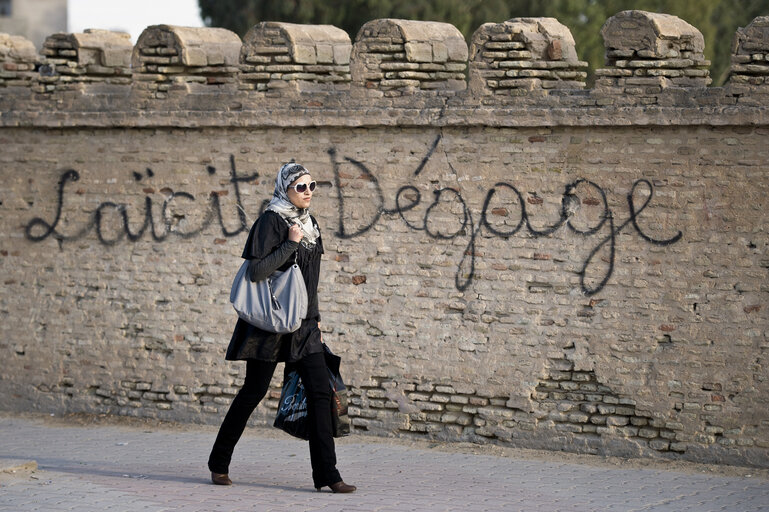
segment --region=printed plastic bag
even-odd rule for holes
[[[305,389],[297,371],[292,369],[287,369],[284,373],[284,380],[277,413],[273,426],[280,429],[293,436],[305,440],[309,439],[307,400]],[[341,358],[332,353],[324,343],[324,353],[329,375],[329,381],[332,392],[330,413],[332,418],[333,437],[341,437],[349,435],[351,431],[351,426],[348,411],[348,394],[347,389],[339,373]]]
[[[305,390],[298,373],[294,370],[290,370],[284,377],[284,381],[277,413],[274,423],[274,427],[279,428],[292,436],[307,440],[309,436],[307,413],[307,402]]]

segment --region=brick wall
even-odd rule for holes
[[[244,378],[245,365],[222,360],[235,320],[227,296],[248,229],[270,195],[277,167],[292,157],[306,165],[320,184],[313,206],[326,246],[320,289],[324,339],[342,358],[351,393],[351,415],[355,432],[617,455],[659,457],[765,466],[769,449],[767,281],[767,97],[763,81],[748,79],[743,57],[735,59],[737,82],[718,88],[661,81],[631,87],[627,81],[584,89],[572,77],[558,88],[556,74],[506,88],[490,87],[488,71],[507,61],[488,47],[493,34],[502,34],[519,62],[524,44],[539,70],[573,55],[571,38],[550,21],[526,19],[478,29],[483,52],[471,47],[467,88],[450,72],[446,86],[405,84],[381,86],[358,73],[360,51],[352,44],[351,81],[324,80],[317,88],[280,76],[262,88],[244,87],[233,68],[231,36],[208,47],[210,33],[175,33],[173,27],[152,27],[146,32],[183,60],[174,79],[135,70],[131,84],[67,80],[67,87],[42,87],[31,69],[23,68],[24,78],[0,89],[0,164],[0,258],[4,291],[0,299],[0,405],[2,409],[105,413],[217,424]],[[455,43],[454,32],[378,19],[364,38],[408,27],[397,44],[414,43],[421,67],[429,45],[436,59],[445,59],[440,49]],[[345,46],[337,31],[273,26],[292,59],[326,32],[335,39],[313,55],[330,55],[343,66]],[[281,382],[278,371],[269,397],[254,416],[254,423],[271,423]],[[758,53],[750,27],[741,32],[742,47]],[[695,34],[686,27],[683,47],[697,49]],[[255,42],[240,58],[267,52]],[[636,47],[634,55],[659,63],[661,59]],[[198,70],[217,79],[190,79]]]

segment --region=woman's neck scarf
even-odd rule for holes
[[[278,213],[289,225],[294,224],[298,225],[302,230],[304,235],[301,244],[308,248],[313,248],[320,235],[310,216],[309,209],[301,209],[295,206],[289,199],[287,194],[288,186],[303,175],[311,174],[306,168],[299,164],[291,162],[283,165],[278,172],[272,199],[266,209]]]

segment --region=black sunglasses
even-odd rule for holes
[[[307,189],[309,185],[309,189],[312,193],[315,190],[316,186],[316,181],[312,181],[308,184],[309,183],[301,183],[296,185],[290,186],[287,188],[292,188],[298,193],[304,193]]]

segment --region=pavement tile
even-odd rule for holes
[[[317,493],[312,487],[306,443],[251,428],[239,443],[230,469],[235,485],[229,487],[211,486],[205,463],[215,432],[209,427],[167,428],[112,425],[63,426],[33,418],[0,414],[0,458],[35,460],[39,469],[26,477],[0,481],[0,511],[126,511],[310,511],[359,512],[460,511],[591,512],[607,510],[614,512],[704,512],[726,510],[733,512],[769,512],[769,482],[765,479],[570,463],[435,450],[380,442],[371,438],[351,437],[338,443],[339,468],[346,480],[360,487],[354,495],[335,495],[329,492]]]

